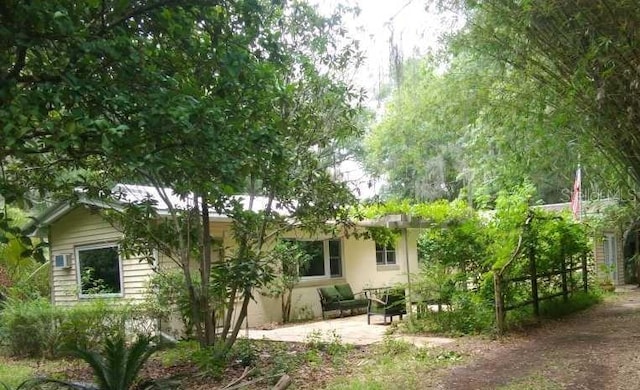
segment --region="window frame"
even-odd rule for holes
[[[78,296],[80,299],[103,298],[124,297],[124,289],[123,260],[120,254],[120,248],[118,244],[113,242],[108,243],[92,244],[75,246],[74,250],[76,273],[76,281],[78,289]],[[83,251],[98,249],[104,249],[106,248],[115,248],[118,256],[118,267],[120,287],[120,292],[116,293],[108,293],[88,294],[82,292],[82,286],[80,260],[80,252]]]
[[[299,239],[293,238],[291,239],[287,238],[285,239],[295,242],[299,241],[314,242],[322,242],[323,246],[323,253],[324,275],[315,275],[305,276],[300,273],[300,281],[322,280],[329,279],[338,279],[343,277],[344,269],[344,246],[341,238],[313,239]],[[339,242],[339,255],[340,267],[338,275],[331,275],[331,258],[329,242],[334,241]]]
[[[394,266],[398,265],[397,258],[397,254],[396,245],[392,245],[390,249],[388,245],[385,245],[375,242],[375,254],[376,266]],[[393,262],[389,262],[389,254],[391,251],[393,254]],[[381,254],[383,262],[378,262],[378,254]]]

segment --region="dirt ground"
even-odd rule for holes
[[[513,336],[499,341],[472,343],[462,346],[471,357],[467,364],[450,369],[436,388],[450,390],[495,389],[640,389],[640,289],[631,289],[606,300],[603,304],[561,320],[550,322],[521,336]]]

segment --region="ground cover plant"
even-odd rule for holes
[[[464,356],[451,350],[436,348],[420,348],[406,342],[389,338],[376,345],[356,347],[346,344],[333,332],[311,332],[303,343],[290,343],[240,339],[232,351],[230,364],[221,371],[215,373],[201,369],[198,342],[186,341],[160,351],[151,356],[140,372],[140,378],[151,378],[158,379],[170,377],[179,381],[181,388],[196,389],[220,389],[230,386],[241,385],[249,389],[261,389],[271,387],[285,373],[292,377],[296,389],[383,389],[395,383],[401,384],[405,388],[418,388],[422,375],[431,375],[440,369],[464,362]],[[78,360],[5,360],[1,362],[8,372],[24,373],[20,377],[10,382],[8,375],[0,376],[0,380],[14,386],[33,376],[48,376],[63,381],[93,382],[95,378],[90,367]]]

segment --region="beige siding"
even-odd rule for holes
[[[351,237],[341,239],[343,275],[341,278],[332,278],[301,281],[294,291],[292,299],[292,318],[296,319],[297,315],[312,313],[313,317],[317,318],[321,317],[321,307],[317,291],[317,287],[342,283],[349,283],[354,292],[359,292],[366,287],[376,287],[389,286],[399,283],[407,283],[407,264],[403,238],[401,237],[396,245],[396,254],[397,264],[393,266],[376,266],[375,244],[372,240],[358,239]],[[281,321],[281,313],[280,300],[266,297],[259,292],[254,292],[255,301],[251,301],[248,310],[248,327],[261,327],[267,324]],[[413,273],[418,271],[418,265],[416,244],[419,230],[410,229],[408,235],[409,257],[409,271]],[[231,231],[224,230],[225,245],[233,246]],[[296,232],[291,232],[285,236],[291,238],[312,238],[307,235]],[[327,239],[331,237],[314,237],[314,239]]]
[[[78,293],[76,248],[80,246],[112,243],[116,245],[122,234],[114,228],[97,213],[83,206],[79,206],[51,225],[49,234],[52,260],[55,255],[62,254],[72,254],[71,269],[59,269],[53,268],[52,275],[52,301],[57,304],[71,304],[79,300]],[[139,300],[144,298],[149,276],[152,272],[151,266],[145,262],[141,262],[136,258],[122,259],[121,278],[123,282],[123,297],[127,299]]]
[[[321,307],[317,290],[318,286],[342,283],[349,283],[354,292],[361,292],[363,288],[391,286],[400,283],[406,283],[408,274],[418,272],[417,250],[416,244],[419,231],[410,229],[408,233],[409,259],[409,267],[407,271],[407,258],[405,254],[404,239],[401,237],[396,244],[396,266],[380,266],[376,265],[375,248],[375,242],[371,240],[359,239],[352,237],[342,240],[343,260],[343,278],[337,279],[326,279],[322,281],[315,281],[311,283],[303,281],[294,291],[292,310],[292,316],[305,308],[312,310],[314,317],[321,317]]]
[[[595,270],[598,280],[602,280],[605,279],[602,268],[605,264],[604,243],[604,238],[605,234],[614,234],[616,246],[616,264],[614,284],[620,285],[624,284],[624,264],[623,243],[621,235],[614,231],[601,231],[594,236],[594,254]]]
[[[316,289],[320,286],[341,283],[350,283],[355,293],[366,287],[378,287],[407,282],[407,266],[404,243],[402,237],[396,245],[396,254],[397,264],[392,266],[377,266],[375,259],[375,244],[372,240],[358,239],[353,237],[341,239],[343,274],[341,278],[332,278],[302,281],[294,291],[292,313],[294,317],[302,312],[311,313],[315,317],[321,317],[321,309]],[[78,301],[78,292],[76,274],[75,250],[77,246],[108,243],[116,243],[121,238],[121,234],[95,212],[83,207],[78,207],[53,224],[50,229],[51,255],[70,253],[74,255],[71,270],[53,269],[53,301],[58,304],[70,304]],[[122,259],[123,289],[125,298],[140,299],[144,297],[149,279],[153,274],[152,266],[135,259]],[[247,322],[250,327],[260,327],[269,323],[281,321],[280,299],[267,298],[257,290],[254,294],[255,300],[249,304]],[[235,245],[229,223],[211,222],[211,236],[223,239],[226,255],[230,255]],[[409,248],[409,271],[416,272],[418,268],[416,245],[418,230],[409,230],[408,238]],[[159,268],[166,270],[178,267],[164,255],[159,254]],[[308,237],[296,232],[287,235],[292,238]],[[198,266],[194,265],[193,271],[197,272]],[[319,237],[325,239],[330,237]]]

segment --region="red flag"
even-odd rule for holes
[[[581,171],[580,167],[577,168],[575,180],[571,197],[571,209],[573,213],[575,219],[581,220]]]

